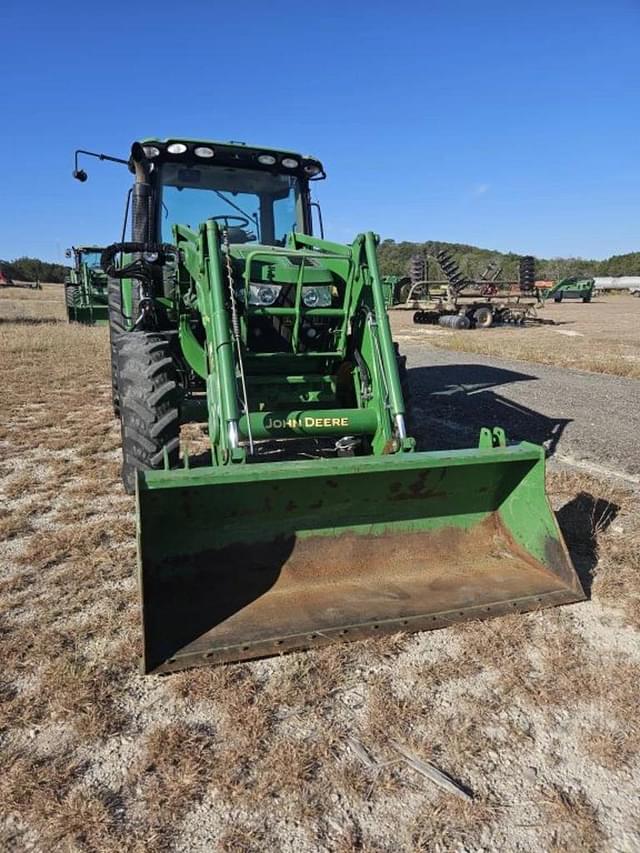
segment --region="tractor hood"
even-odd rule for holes
[[[334,273],[327,267],[323,265],[321,254],[316,258],[309,258],[309,252],[292,249],[254,244],[231,244],[230,251],[236,268],[244,273],[249,263],[249,281],[279,284],[295,284],[298,280],[302,266],[302,279],[305,284],[329,285],[335,282]]]

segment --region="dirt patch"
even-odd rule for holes
[[[392,311],[392,328],[402,338],[424,342],[434,347],[533,362],[640,379],[640,300],[627,294],[597,295],[591,303],[568,301],[558,304],[549,302],[538,312],[540,317],[554,320],[557,325],[549,326],[512,327],[508,326],[459,332],[449,330],[436,326],[421,326],[412,324],[412,311]]]
[[[162,678],[139,676],[140,632],[134,576],[133,503],[118,485],[118,426],[111,417],[107,330],[57,324],[32,326],[10,322],[0,324],[0,353],[4,372],[0,395],[0,624],[4,655],[0,691],[0,845],[6,850],[143,851],[349,851],[638,850],[640,739],[638,728],[640,550],[638,493],[583,474],[557,473],[549,477],[549,490],[574,561],[593,597],[587,602],[557,609],[454,626],[438,631],[328,646],[311,652],[187,672]],[[394,742],[419,759],[432,762],[472,795],[471,803],[445,793],[400,758]],[[24,299],[44,316],[51,316],[47,289]],[[594,306],[566,305],[574,313]]]

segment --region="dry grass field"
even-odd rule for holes
[[[590,592],[589,602],[533,614],[455,626],[436,632],[342,645],[255,662],[191,671],[163,678],[138,675],[139,631],[134,577],[134,505],[119,484],[119,429],[111,414],[106,328],[73,327],[63,322],[62,293],[52,286],[40,292],[0,291],[0,610],[3,662],[0,678],[0,849],[11,851],[290,851],[294,853],[366,851],[636,851],[640,849],[640,727],[637,714],[640,678],[640,526],[638,495],[618,485],[565,471],[551,472],[548,487],[575,562]],[[469,799],[442,791],[405,755],[434,764],[463,787]],[[559,352],[575,342],[544,328]],[[596,310],[596,304],[571,306],[573,313]],[[516,337],[499,331],[494,340],[509,342]]]
[[[636,378],[640,378],[640,299],[625,293],[605,295],[595,294],[591,304],[569,299],[557,304],[551,301],[537,311],[539,318],[555,320],[555,325],[534,326],[523,328],[506,327],[468,332],[458,332],[435,326],[420,326],[412,324],[413,311],[392,311],[393,327],[416,340],[426,340],[433,346],[466,352],[497,356],[507,359],[523,360],[569,368]]]

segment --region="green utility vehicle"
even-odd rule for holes
[[[110,324],[115,362],[113,395],[121,416],[124,487],[137,495],[139,572],[144,638],[144,669],[148,672],[275,654],[298,648],[396,631],[433,629],[458,621],[580,600],[584,595],[544,492],[544,448],[528,443],[508,444],[501,428],[483,428],[475,448],[418,453],[410,419],[405,360],[393,344],[376,254],[377,236],[367,231],[345,245],[312,235],[311,183],[324,177],[323,165],[313,156],[240,144],[173,138],[134,142],[128,164],[133,173],[131,241],[113,244],[104,251],[101,264],[108,276]],[[190,455],[181,443],[181,425],[196,421],[205,425],[206,452]]]
[[[108,323],[107,288],[107,277],[102,270],[100,265],[103,248],[95,246],[73,247],[66,252],[66,256],[74,259],[73,267],[69,269],[65,279],[65,300],[68,322],[77,322],[91,325],[96,324],[102,325]]]
[[[573,299],[580,300],[584,303],[590,302],[596,281],[592,278],[568,277],[558,281],[555,285],[545,291],[541,291],[542,297],[545,301],[553,297],[554,302],[559,303],[564,299]]]

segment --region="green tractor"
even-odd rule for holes
[[[584,303],[590,303],[595,285],[595,280],[592,278],[568,277],[558,281],[555,285],[545,291],[541,291],[542,297],[545,301],[553,297],[554,302],[559,303],[564,299],[571,299],[580,300]]]
[[[144,639],[144,672],[163,672],[215,662],[240,660],[389,632],[427,630],[455,622],[579,600],[584,595],[544,492],[544,448],[528,443],[508,444],[501,428],[483,428],[477,446],[464,450],[417,452],[410,419],[405,361],[392,341],[373,232],[361,233],[348,245],[313,236],[310,182],[324,178],[323,165],[313,156],[241,144],[174,138],[134,142],[128,164],[133,173],[131,241],[109,245],[101,258],[108,280],[115,404],[121,418],[124,486],[137,500],[139,578]],[[189,421],[203,424],[205,448],[194,455],[186,452],[180,428]]]
[[[100,265],[103,248],[95,246],[73,247],[65,252],[68,258],[73,257],[73,267],[68,270],[65,280],[65,302],[68,321],[92,325],[104,325],[108,323],[107,288],[107,278]]]

